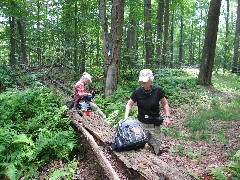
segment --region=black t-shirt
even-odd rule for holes
[[[146,115],[153,117],[158,117],[160,112],[159,107],[160,104],[159,103],[160,100],[165,97],[163,89],[159,86],[155,85],[151,85],[151,89],[148,91],[144,90],[144,88],[142,87],[137,88],[132,94],[130,98],[135,102],[137,102],[138,110],[138,119],[144,121],[144,119],[143,119],[145,116]]]

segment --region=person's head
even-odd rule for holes
[[[92,76],[86,72],[84,72],[81,78],[81,82],[82,81],[86,84],[90,82],[91,83],[92,83],[92,79],[91,81]]]
[[[149,69],[143,69],[142,71],[141,69],[139,76],[139,80],[137,81],[141,82],[141,84],[144,88],[145,89],[151,88],[150,87],[153,81],[154,77],[152,71]]]

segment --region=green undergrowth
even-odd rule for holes
[[[29,86],[33,84],[34,83],[40,83],[38,82],[37,81],[38,75],[34,73],[28,72],[29,71],[25,68],[19,66],[14,69],[8,66],[0,66],[0,92],[5,92],[3,91],[10,90],[16,88],[22,88],[25,86]]]
[[[32,87],[25,90],[13,90],[6,92],[0,93],[0,155],[0,177],[5,177],[8,179],[37,179],[38,175],[38,169],[51,159],[61,159],[69,162],[72,158],[73,152],[76,148],[77,138],[74,131],[69,125],[70,121],[65,115],[66,107],[61,97],[57,96],[53,91],[44,87],[40,86],[38,87]]]

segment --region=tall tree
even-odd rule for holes
[[[144,26],[145,42],[145,51],[146,49],[145,58],[146,66],[150,65],[152,63],[153,51],[152,34],[152,30],[151,15],[152,17],[151,8],[151,0],[144,0],[144,18],[145,18],[144,22]]]
[[[26,47],[25,34],[24,35],[25,29],[23,23],[18,19],[17,21],[18,29],[20,37],[21,43],[21,50],[23,63],[29,64],[26,50]]]
[[[164,67],[168,66],[167,65],[167,54],[168,40],[168,36],[169,32],[168,34],[169,24],[169,0],[166,0],[165,6],[164,21],[164,40],[162,50],[162,60],[161,65]]]
[[[129,20],[130,27],[127,31],[127,35],[126,44],[127,50],[130,52],[134,51],[135,45],[136,32],[135,29],[136,24],[134,16],[135,16],[134,13],[134,5],[133,3],[135,2],[130,1],[130,5]]]
[[[100,0],[100,14],[102,29],[103,45],[104,67],[104,76],[105,82],[104,93],[105,97],[112,95],[114,91],[115,91],[117,87],[118,77],[120,58],[120,54],[122,39],[123,30],[124,14],[124,0],[116,0],[112,1],[111,18],[111,28],[109,32],[108,28],[108,24],[106,14],[106,4],[105,0]]]
[[[71,34],[72,32],[70,27],[71,27],[72,20],[71,15],[72,8],[71,5],[72,1],[70,0],[65,0],[65,5],[63,7],[64,15],[63,19],[67,20],[65,22],[65,37],[64,35],[65,39],[65,58],[69,60],[71,56],[71,50],[70,52],[71,44]]]
[[[226,20],[226,32],[225,41],[224,48],[225,50],[224,55],[223,68],[224,70],[227,69],[227,64],[226,66],[227,60],[227,55],[229,51],[229,46],[228,42],[229,34],[229,0],[226,0],[227,4],[227,13],[225,18]]]
[[[133,1],[128,1],[129,7],[129,14],[128,21],[126,21],[127,25],[125,27],[127,28],[126,35],[126,49],[124,52],[124,58],[122,62],[121,60],[121,64],[124,65],[120,68],[129,68],[133,69],[135,64],[136,64],[137,58],[137,30],[136,10],[137,4],[139,2]]]
[[[179,66],[181,67],[183,63],[183,14],[184,16],[183,12],[184,13],[183,9],[183,5],[181,5],[181,9],[180,22],[180,33],[179,48],[179,59],[178,57]]]
[[[74,66],[75,76],[79,75],[78,74],[78,62],[77,64],[78,60],[78,17],[77,19],[78,15],[77,17],[78,13],[78,6],[77,1],[75,1],[74,10],[74,15],[75,13],[74,18],[74,57],[73,62]]]
[[[41,63],[41,42],[40,27],[40,6],[41,8],[40,4],[40,0],[37,0],[37,33],[38,31],[37,35],[38,33],[37,44],[37,53],[38,51],[37,55],[38,53],[38,58],[37,58],[39,63]]]
[[[174,39],[174,20],[175,12],[174,9],[172,13],[171,26],[171,33],[170,42],[171,46],[170,44],[171,49],[171,53],[170,64],[170,68],[173,68],[174,64],[173,65],[174,60],[174,56],[173,58],[174,52],[174,44],[173,46],[174,42],[173,43]]]
[[[163,23],[164,7],[164,0],[159,0],[158,2],[157,19],[157,36],[156,51],[157,61],[158,59],[157,64],[157,66],[160,66],[160,59],[162,47],[162,37],[163,27]]]
[[[10,31],[10,44],[11,48],[10,53],[10,65],[12,66],[16,65],[15,50],[15,46],[14,33],[15,25],[14,27],[15,22],[15,18],[13,17],[9,17]]]
[[[203,50],[200,67],[200,71],[198,76],[198,80],[199,84],[204,85],[211,85],[211,81],[213,68],[214,62],[215,53],[217,37],[218,28],[220,11],[221,4],[221,0],[211,0],[208,15],[207,25],[205,33],[205,38]]]
[[[234,42],[234,53],[233,60],[232,71],[233,73],[237,73],[238,71],[238,57],[239,59],[238,54],[239,48],[240,32],[240,0],[238,0],[237,16],[236,25],[235,37]]]

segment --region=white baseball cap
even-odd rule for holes
[[[92,79],[92,76],[86,72],[84,72],[82,76],[82,77],[87,79],[91,82],[92,82],[91,77]]]
[[[151,79],[152,81],[154,78],[152,71],[149,69],[144,69],[140,71],[139,80],[137,81],[142,82],[147,82]]]

